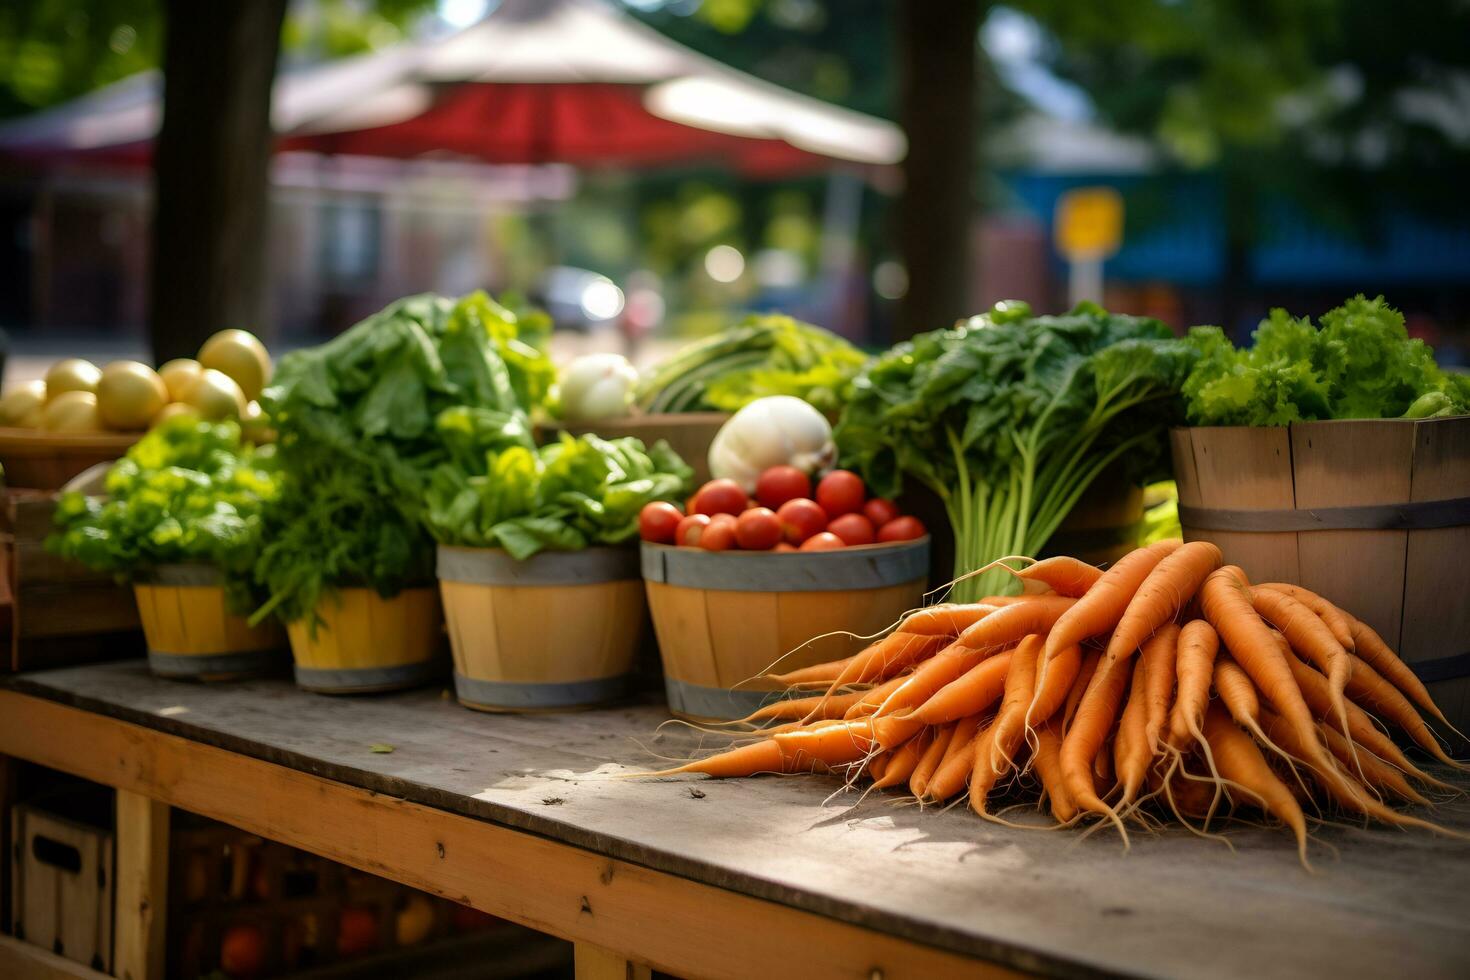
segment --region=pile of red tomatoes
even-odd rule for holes
[[[707,481],[689,500],[684,511],[669,502],[651,502],[640,511],[640,535],[644,541],[714,550],[793,551],[817,551],[869,544],[898,542],[920,538],[927,532],[918,518],[901,514],[893,501],[869,496],[861,477],[847,470],[833,470],[820,479],[814,492],[808,475],[793,466],[775,466],[764,471],[757,481],[754,499],[749,498],[739,484],[727,478]]]

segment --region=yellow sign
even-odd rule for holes
[[[1117,253],[1122,241],[1124,209],[1122,196],[1110,187],[1086,187],[1068,191],[1059,198],[1056,208],[1054,224],[1054,239],[1057,250],[1070,261],[1099,260]]]

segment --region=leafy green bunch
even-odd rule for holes
[[[782,314],[752,314],[732,328],[684,347],[660,365],[639,385],[638,404],[648,412],[684,412],[706,410],[734,412],[757,398],[782,394],[803,398],[825,413],[834,414],[840,409],[850,380],[868,359],[864,353],[836,334]]]
[[[436,540],[451,545],[502,548],[519,561],[544,550],[575,550],[594,545],[617,545],[637,537],[639,511],[650,501],[680,499],[690,487],[693,472],[663,440],[648,448],[634,437],[606,440],[590,434],[575,438],[564,432],[558,442],[536,449],[507,441],[488,451],[475,453],[468,441],[462,442],[453,462],[441,465],[435,472],[427,495],[428,525]],[[449,410],[439,420],[449,442],[473,426],[469,410]]]
[[[1183,388],[1190,423],[1201,425],[1282,425],[1309,420],[1443,416],[1470,413],[1470,378],[1448,374],[1439,368],[1430,349],[1422,341],[1409,338],[1402,315],[1380,297],[1370,300],[1360,295],[1322,316],[1320,330],[1307,318],[1295,318],[1277,308],[1254,330],[1252,347],[1236,349],[1218,327],[1198,327],[1190,332],[1189,341],[1202,355]]]
[[[1159,321],[1109,313],[1095,304],[1083,304],[1064,316],[1033,316],[1025,303],[1006,302],[953,328],[923,334],[877,357],[853,382],[853,393],[835,431],[842,464],[859,469],[876,495],[893,496],[910,476],[928,487],[942,499],[955,535],[956,577],[1006,555],[1035,555],[1100,473],[1115,467],[1137,483],[1166,473],[1166,428],[1177,421],[1178,392],[1197,354]],[[958,583],[952,596],[963,601],[1006,590],[1013,585],[1004,570],[994,570]]]
[[[47,540],[49,550],[124,579],[144,578],[157,565],[200,561],[218,567],[233,579],[245,578],[261,544],[264,511],[277,499],[280,487],[274,446],[255,447],[241,441],[239,425],[232,421],[213,423],[178,417],[151,430],[107,471],[104,497],[90,497],[78,492],[63,493],[54,516],[58,531]]]
[[[433,542],[424,528],[424,497],[433,470],[450,458],[450,449],[435,424],[442,412],[465,407],[483,412],[479,429],[459,435],[464,439],[532,446],[527,412],[545,403],[554,375],[549,359],[536,346],[545,336],[544,316],[517,314],[479,291],[457,300],[425,294],[399,300],[325,344],[283,357],[263,400],[279,432],[283,486],[278,505],[271,510],[265,544],[255,574],[271,596],[256,618],[272,611],[288,622],[311,615],[324,588],[366,585],[386,596],[433,579]]]

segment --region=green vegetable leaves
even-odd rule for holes
[[[837,335],[781,314],[750,315],[735,327],[682,348],[645,378],[639,389],[638,404],[647,412],[735,411],[757,398],[784,393],[804,399],[829,416],[841,409],[849,382],[866,361],[866,355]]]
[[[1192,330],[1188,341],[1200,352],[1200,360],[1183,387],[1190,423],[1202,425],[1280,425],[1319,419],[1422,417],[1470,413],[1470,381],[1445,374],[1435,363],[1430,349],[1419,340],[1409,338],[1402,315],[1379,297],[1371,301],[1360,295],[1322,316],[1320,331],[1305,318],[1294,319],[1278,308],[1253,332],[1253,347],[1236,350],[1217,327],[1202,327]]]
[[[274,446],[257,448],[241,442],[239,426],[233,422],[208,423],[185,417],[170,421],[150,431],[107,473],[105,498],[90,498],[74,492],[62,495],[54,519],[59,532],[48,539],[48,547],[56,553],[128,579],[143,577],[157,565],[199,561],[244,576],[260,547],[264,509],[278,498],[279,486]]]
[[[876,495],[895,495],[907,475],[930,487],[945,503],[956,537],[956,574],[962,575],[1008,554],[1036,554],[1081,495],[1104,470],[1115,467],[1123,476],[1140,482],[1164,469],[1164,429],[1175,420],[1177,392],[1198,353],[1157,321],[1110,314],[1089,303],[1062,317],[1033,317],[1025,304],[1007,303],[956,328],[923,334],[877,358],[852,382],[853,393],[835,432],[843,464],[859,468]],[[959,583],[953,597],[964,600],[1007,588],[1006,573],[991,573]]]
[[[653,500],[678,500],[687,490],[693,473],[663,441],[648,449],[634,437],[606,440],[591,435],[575,438],[564,432],[559,441],[538,450],[514,444],[489,450],[476,465],[469,465],[462,454],[435,470],[427,495],[428,524],[435,537],[443,543],[476,547],[500,547],[519,560],[543,550],[574,550],[597,544],[621,544],[636,537],[639,510]],[[463,420],[451,410],[440,417],[440,427],[458,427]]]
[[[268,533],[255,572],[272,597],[257,616],[273,611],[289,622],[310,615],[322,590],[337,586],[369,586],[386,596],[433,578],[433,542],[425,529],[425,495],[435,468],[452,459],[462,466],[476,465],[488,450],[532,449],[528,412],[544,403],[554,374],[549,358],[535,346],[549,333],[549,321],[534,312],[519,314],[478,292],[456,300],[428,294],[398,300],[327,343],[283,357],[264,399],[279,430],[283,491],[268,517]]]

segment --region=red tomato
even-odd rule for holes
[[[347,906],[340,909],[338,925],[338,955],[345,958],[365,954],[377,948],[378,942],[378,924],[377,917],[371,909],[361,907]]]
[[[782,539],[782,524],[775,512],[765,507],[756,507],[746,511],[738,518],[735,531],[736,539],[741,549],[749,550],[770,550]]]
[[[706,482],[693,497],[693,513],[708,514],[712,515],[721,513],[737,515],[743,511],[747,500],[747,495],[736,482],[730,479],[717,479]]]
[[[822,551],[839,549],[846,546],[842,539],[833,533],[824,531],[809,538],[801,544],[799,551]]]
[[[866,494],[866,489],[860,477],[848,470],[833,470],[821,479],[817,487],[815,499],[831,517],[861,511]]]
[[[676,528],[674,543],[681,546],[697,546],[701,535],[711,522],[709,515],[701,514],[690,514],[681,519]]]
[[[676,530],[684,515],[673,504],[663,501],[654,501],[645,505],[639,516],[639,536],[646,541],[665,544],[672,543],[675,539]]]
[[[800,549],[788,542],[783,540],[776,545],[772,550],[776,552],[794,552]]]
[[[220,955],[220,970],[231,978],[250,978],[258,976],[265,967],[265,935],[260,926],[247,924],[234,924],[226,928],[221,938]]]
[[[781,524],[784,539],[794,544],[800,544],[812,536],[823,531],[828,521],[826,512],[814,501],[807,499],[794,499],[782,504],[776,512]]]
[[[737,548],[736,531],[736,522],[732,519],[728,521],[713,521],[705,528],[698,541],[698,546],[704,550],[715,551],[725,551]]]
[[[843,540],[846,545],[851,546],[870,544],[875,541],[875,531],[872,522],[861,513],[849,513],[834,518],[826,529]]]
[[[926,532],[924,525],[916,518],[911,516],[901,516],[883,525],[878,531],[877,538],[879,542],[893,542],[911,540],[922,537]]]
[[[808,475],[791,465],[772,466],[761,473],[756,483],[755,494],[757,501],[767,508],[776,509],[789,500],[811,497],[811,484]]]
[[[738,521],[738,516],[727,513],[720,513],[711,515],[711,526],[719,524],[727,524],[733,527]]]
[[[900,516],[900,511],[894,503],[884,498],[870,498],[863,506],[862,511],[875,528],[880,528]]]

